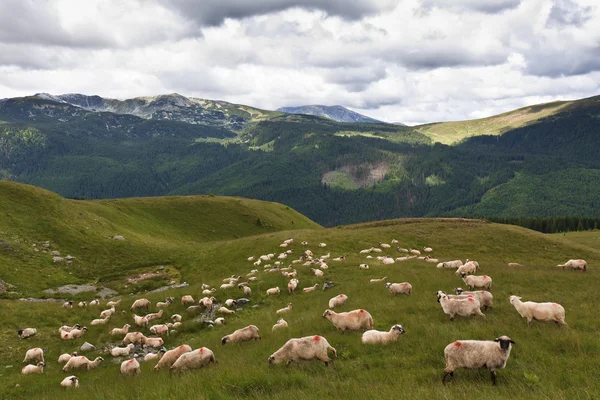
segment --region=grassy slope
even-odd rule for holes
[[[564,238],[574,243],[582,244],[596,250],[600,250],[600,231],[594,230],[596,231],[583,231],[577,232],[559,233],[555,234],[555,236]]]
[[[1,398],[8,398],[130,398],[158,399],[171,398],[371,398],[375,392],[379,396],[397,396],[400,391],[405,398],[443,398],[472,397],[496,399],[513,398],[585,398],[599,391],[600,343],[597,339],[597,302],[590,294],[596,291],[596,275],[600,252],[555,236],[544,235],[517,227],[472,221],[440,220],[398,220],[328,229],[284,231],[233,239],[225,234],[212,241],[188,243],[173,236],[165,229],[165,236],[146,235],[155,240],[154,246],[167,247],[181,261],[192,287],[148,296],[154,302],[168,295],[192,294],[198,299],[201,281],[218,287],[223,277],[247,272],[254,267],[245,260],[248,256],[280,251],[278,245],[284,238],[295,237],[293,250],[296,255],[303,249],[299,241],[308,240],[316,253],[348,254],[348,260],[338,263],[331,261],[325,278],[336,282],[336,287],[328,291],[267,298],[263,292],[274,285],[285,287],[286,281],[278,274],[260,274],[260,280],[253,287],[252,301],[260,308],[247,308],[228,318],[227,325],[209,330],[193,322],[178,303],[168,313],[183,312],[185,324],[179,333],[166,339],[167,348],[186,342],[193,347],[206,346],[215,351],[219,364],[204,370],[177,375],[151,372],[152,364],[142,364],[142,375],[134,379],[119,377],[118,364],[105,355],[106,361],[95,371],[78,373],[83,386],[77,391],[66,392],[57,385],[64,376],[55,360],[60,353],[74,351],[85,339],[101,347],[109,342],[108,329],[132,321],[129,311],[119,314],[107,326],[93,327],[85,338],[74,342],[61,342],[55,329],[62,324],[87,323],[97,316],[99,309],[65,310],[55,303],[29,303],[4,301],[0,352]],[[463,283],[449,271],[437,270],[434,265],[415,260],[387,266],[371,259],[369,271],[359,270],[357,265],[365,260],[358,250],[397,238],[402,247],[420,248],[431,244],[440,259],[470,258],[479,260],[484,272],[494,278],[495,307],[487,312],[488,320],[459,318],[454,322],[448,321],[435,300],[434,291],[441,289],[449,291]],[[499,371],[499,387],[491,387],[487,373],[476,371],[457,371],[454,382],[446,387],[441,386],[444,346],[456,339],[489,339],[507,333],[517,342],[506,370]],[[329,298],[342,292],[351,298],[342,311],[365,307],[374,316],[376,328],[386,330],[394,323],[402,323],[407,332],[397,343],[383,347],[366,347],[360,344],[359,333],[340,334],[321,316]],[[326,369],[318,363],[268,367],[266,358],[289,338],[313,334],[323,334],[338,351],[337,370]],[[510,294],[522,294],[526,300],[557,301],[565,306],[570,329],[559,329],[550,324],[535,323],[530,330],[506,300]],[[21,376],[19,370],[25,349],[36,346],[48,348],[48,366],[43,376]],[[262,341],[222,347],[219,340],[222,336],[251,323],[261,328]],[[410,281],[415,292],[409,297],[392,297],[381,284],[368,284],[369,279],[385,275],[395,282]],[[553,266],[559,261],[578,257],[586,258],[591,268],[586,274],[560,270]],[[289,331],[272,333],[270,328],[277,318],[275,310],[293,301],[294,309],[286,318],[290,325]],[[38,327],[39,335],[26,341],[17,340],[14,330],[25,325]],[[313,277],[305,267],[298,267],[301,288],[324,280]],[[215,293],[220,300],[241,296],[238,288]],[[132,240],[119,243],[121,255],[139,246]],[[504,265],[510,261],[522,262],[526,267],[508,270]],[[122,219],[124,210],[114,206],[111,217]],[[324,250],[314,247],[321,240],[329,244]],[[129,305],[135,297],[125,295],[124,306]],[[61,203],[55,196],[42,192],[51,201]],[[101,241],[101,247],[114,252],[110,244]],[[90,206],[103,207],[105,202],[93,202]]]

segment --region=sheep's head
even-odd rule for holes
[[[461,272],[460,275],[462,279],[463,277],[463,279],[468,275],[464,272]]]
[[[396,324],[398,325],[394,325],[392,328],[393,331],[397,331],[400,334],[404,334],[405,332],[404,328],[400,325]]]
[[[74,352],[72,353],[71,354],[72,357],[77,357],[78,355],[78,353],[76,352]]]
[[[333,313],[333,311],[329,309],[325,310],[325,311],[322,316],[324,318],[330,318],[330,317]]]
[[[104,361],[105,360],[101,357],[97,357],[95,360],[95,361],[100,362]]]
[[[23,330],[18,330],[17,332],[20,337],[23,333]]]
[[[441,291],[437,291],[436,293],[437,297],[437,302],[440,302],[441,298],[445,296],[447,296],[445,292]]]
[[[71,378],[70,376],[70,380],[74,383],[77,383],[78,379],[76,376],[72,376]]]
[[[386,289],[387,287],[389,289],[392,285],[392,283],[388,283],[390,282],[386,283],[385,287],[386,285]]]
[[[521,300],[522,297],[513,295],[509,297],[509,302],[512,304],[514,304],[516,301]]]
[[[504,350],[509,350],[511,345],[516,343],[509,337],[504,335],[495,339],[494,341],[499,343],[501,349]]]
[[[455,291],[457,295],[459,295],[465,291],[463,289],[459,287],[460,288],[456,288]]]
[[[83,328],[80,329],[83,331],[88,331],[88,329],[85,325]]]
[[[224,336],[222,339],[221,343],[223,344],[221,345],[225,345],[228,341],[229,340],[229,336]]]

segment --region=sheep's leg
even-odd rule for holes
[[[528,328],[531,327],[532,319],[528,318],[527,320]]]
[[[444,385],[446,382],[447,377],[449,376],[453,378],[454,372],[455,371],[451,371],[449,372],[445,372],[445,373],[443,377],[443,380],[442,381]]]
[[[492,381],[493,385],[496,385],[497,384],[496,379],[496,374],[495,370],[490,370]]]

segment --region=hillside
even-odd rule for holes
[[[301,114],[317,116],[327,118],[338,122],[355,123],[383,123],[381,121],[368,117],[338,105],[334,106],[316,105],[304,105],[306,106],[284,107],[277,109],[278,112],[281,112],[293,114]]]
[[[83,263],[82,246],[122,263],[97,273],[100,284],[112,282],[124,301],[107,325],[92,326],[88,324],[105,307],[64,309],[56,302],[3,301],[3,328],[0,332],[0,367],[3,381],[0,396],[4,398],[136,398],[324,398],[370,397],[375,390],[381,396],[393,396],[402,391],[406,398],[453,398],[466,395],[489,398],[581,398],[600,389],[593,373],[599,364],[596,303],[589,295],[594,292],[600,252],[558,236],[541,234],[513,226],[492,224],[474,220],[396,220],[348,226],[335,229],[307,229],[309,222],[297,215],[293,230],[264,233],[265,228],[241,224],[235,240],[230,232],[218,230],[230,204],[237,199],[211,199],[221,203],[202,220],[216,232],[211,240],[188,241],[195,235],[183,236],[182,218],[160,218],[160,229],[146,234],[146,228],[156,226],[146,219],[167,204],[179,209],[179,198],[135,199],[112,202],[82,202],[83,207],[42,190],[9,183],[10,190],[39,212],[24,215],[25,207],[11,211],[13,223],[2,225],[1,232],[11,237],[10,246],[16,246],[14,238],[18,236],[24,248],[33,239],[52,238],[52,243],[77,242],[78,248],[69,248]],[[142,374],[133,380],[119,375],[119,362],[100,349],[117,341],[109,336],[107,330],[133,321],[128,306],[143,295],[154,303],[172,295],[177,299],[165,312],[183,314],[183,326],[164,340],[167,349],[186,343],[195,348],[203,345],[214,351],[218,364],[187,373],[151,372],[154,362],[141,362]],[[255,267],[246,257],[281,252],[280,242],[293,237],[292,260],[307,248],[317,255],[331,253],[323,279],[312,276],[308,267],[296,266],[301,288],[332,280],[336,286],[330,290],[266,297],[265,289],[276,286],[285,288],[287,280],[277,273],[258,272],[258,281],[252,284],[251,304],[226,317],[226,325],[209,328],[184,309],[179,298],[186,293],[201,298],[201,282],[217,288],[231,274],[244,276]],[[487,320],[460,318],[451,323],[443,313],[433,294],[438,290],[450,291],[463,283],[449,270],[441,270],[418,259],[387,265],[359,254],[360,250],[394,239],[404,248],[434,247],[433,256],[446,260],[469,257],[478,260],[484,273],[493,277],[494,307],[486,311]],[[516,341],[506,368],[498,371],[498,387],[491,386],[487,371],[457,371],[452,382],[442,387],[443,348],[456,339],[493,339],[504,333]],[[340,293],[348,294],[349,302],[340,308],[341,312],[363,307],[373,315],[376,329],[387,331],[392,324],[401,323],[407,333],[388,346],[362,346],[359,332],[339,333],[322,315],[330,298]],[[291,337],[321,334],[338,350],[334,370],[316,362],[269,366],[266,358]],[[522,295],[525,300],[560,302],[565,308],[569,328],[556,328],[550,323],[535,322],[531,329],[506,300],[512,294]],[[99,348],[87,354],[90,359],[100,355],[106,360],[95,370],[76,373],[81,383],[80,389],[66,391],[57,384],[65,377],[56,360],[59,355],[76,349],[86,340]],[[148,273],[165,264],[165,254],[173,258],[166,270],[190,283],[189,287],[156,293],[142,293],[154,286],[127,286],[127,278],[140,274],[126,269],[129,262],[144,261]],[[125,241],[109,241],[83,235],[73,238],[70,225],[80,226],[75,216],[97,210],[102,223],[130,229]],[[42,376],[22,376],[19,371],[26,348],[45,347],[47,366]],[[221,346],[221,337],[251,323],[260,328],[261,341]],[[392,297],[382,283],[370,284],[368,280],[387,276],[390,282],[409,281],[413,286],[413,295]],[[55,329],[78,322],[91,327],[83,339],[61,342]],[[587,273],[567,271],[554,267],[558,262],[579,257],[587,259],[589,268]],[[20,264],[26,249],[3,250],[0,272]],[[289,329],[271,333],[271,327],[279,317],[274,312],[292,301],[294,310],[285,316]],[[38,327],[38,335],[25,341],[16,338],[15,330],[26,326]],[[218,289],[214,294],[218,301],[241,296],[240,289]],[[82,293],[68,298],[91,301],[94,293]],[[72,216],[56,210],[64,202],[74,211]],[[202,236],[203,229],[195,226],[195,218],[187,218],[188,224]],[[280,205],[247,202],[265,208],[282,209]],[[520,262],[525,266],[508,270],[506,262]],[[40,263],[49,276],[56,273],[48,263]],[[369,262],[370,270],[359,270],[358,263]],[[346,261],[336,262],[332,258],[346,254]],[[142,253],[143,240],[152,240]],[[56,277],[51,284],[68,283]],[[55,223],[46,223],[44,218],[56,218]],[[144,204],[141,212],[131,204]],[[319,242],[326,242],[327,248],[317,248]],[[75,263],[62,269],[79,269]],[[577,287],[576,291],[565,291],[564,287]]]

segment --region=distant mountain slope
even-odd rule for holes
[[[373,123],[381,123],[383,122],[352,111],[342,106],[306,105],[307,106],[287,107],[278,108],[277,111],[293,114],[302,114],[318,116],[331,119],[338,122],[350,122]]]

